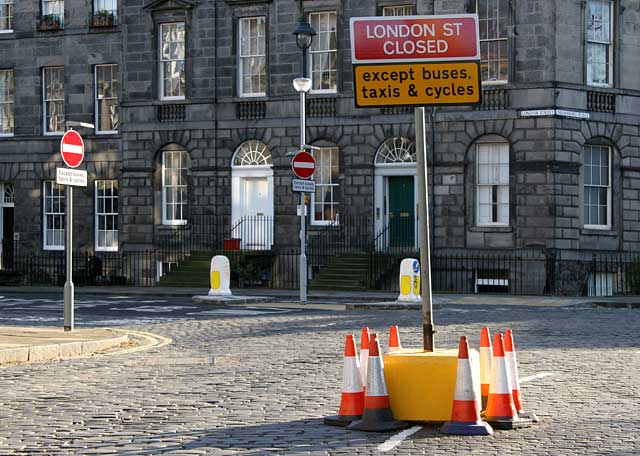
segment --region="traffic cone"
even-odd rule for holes
[[[489,329],[485,327],[481,329],[480,344],[480,374],[481,396],[481,410],[485,410],[489,393],[489,392],[492,358],[492,350]]]
[[[490,388],[485,416],[485,420],[491,424],[495,429],[514,429],[520,427],[525,427],[531,424],[529,420],[521,420],[518,416],[513,402],[512,389],[510,383],[510,377],[506,362],[502,334],[496,333],[494,338]]]
[[[478,396],[478,392],[474,386],[476,382],[469,358],[467,337],[463,336],[460,338],[454,400],[453,400],[451,421],[446,422],[442,427],[441,431],[447,434],[466,435],[489,435],[493,433],[493,430],[489,424],[482,421],[480,417],[480,401]]]
[[[363,385],[366,391],[367,372],[368,360],[369,356],[369,352],[370,332],[368,327],[363,327],[361,331],[360,352],[360,366],[361,380]]]
[[[364,394],[361,380],[355,340],[353,335],[347,335],[346,339],[344,357],[343,381],[341,400],[338,416],[325,417],[324,423],[329,425],[345,427],[353,421],[360,418],[362,415],[364,404]]]
[[[510,375],[510,379],[514,404],[516,410],[520,418],[530,420],[534,422],[539,422],[538,417],[532,413],[526,413],[523,409],[522,400],[519,377],[517,360],[512,331],[508,328],[505,332],[504,342],[505,344],[505,358]]]
[[[389,348],[388,353],[392,353],[402,349],[401,343],[400,341],[399,330],[397,325],[391,325],[390,327],[389,344]]]
[[[367,431],[375,431],[379,432],[390,431],[404,428],[409,426],[408,423],[394,420],[390,406],[389,398],[385,382],[384,371],[377,334],[372,332],[369,345],[369,362],[367,370],[367,382],[365,392],[363,416],[361,420],[355,421],[348,426],[348,429]]]

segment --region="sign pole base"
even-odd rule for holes
[[[73,331],[74,327],[74,285],[72,281],[67,281],[64,286],[64,331],[66,332]]]

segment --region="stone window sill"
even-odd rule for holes
[[[607,230],[587,229],[583,228],[579,230],[581,235],[590,236],[603,236],[614,237],[618,236],[618,232],[611,230]]]
[[[500,233],[509,233],[513,232],[513,228],[509,226],[484,226],[480,227],[474,226],[476,227],[471,227],[470,226],[469,231],[474,232],[479,232]]]

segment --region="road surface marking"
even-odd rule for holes
[[[422,429],[422,426],[414,426],[395,435],[390,438],[382,444],[377,447],[377,451],[384,452],[389,451],[397,446],[404,440],[408,437]]]
[[[532,376],[524,377],[520,379],[520,382],[523,383],[529,382],[538,379],[554,375],[553,373],[548,372],[544,372],[542,373],[536,374]]]
[[[122,310],[126,310],[140,312],[163,313],[168,313],[185,309],[197,309],[197,307],[191,306],[138,306],[140,307],[122,308],[109,308],[116,311]]]

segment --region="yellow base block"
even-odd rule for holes
[[[411,421],[447,421],[451,418],[452,404],[454,395],[458,360],[458,349],[437,350],[433,352],[424,352],[420,349],[404,349],[398,352],[384,355],[384,372],[392,411],[395,419]],[[470,349],[469,353],[472,367],[475,371],[474,377],[479,380],[479,356],[476,350]]]

